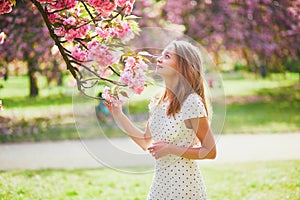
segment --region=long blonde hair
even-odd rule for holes
[[[188,42],[184,41],[173,41],[167,46],[171,46],[173,45],[175,53],[176,54],[178,63],[177,70],[179,74],[179,78],[174,88],[171,89],[167,87],[161,99],[162,101],[166,98],[170,99],[169,105],[167,109],[167,116],[174,115],[179,112],[183,103],[186,99],[191,93],[195,93],[199,95],[202,99],[202,101],[205,107],[208,116],[208,112],[205,95],[203,73],[203,69],[201,59],[201,53],[199,49],[195,46]]]

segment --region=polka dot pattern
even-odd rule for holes
[[[176,200],[180,199],[189,200],[203,200],[207,199],[205,185],[198,165],[195,161],[173,155],[169,155],[156,160],[155,172],[149,194],[148,195],[148,200],[162,200],[166,199],[169,200],[173,199]],[[156,102],[151,102],[149,108],[150,108],[151,115],[149,123],[152,136],[154,141],[164,141],[179,146],[187,147],[192,145],[197,138],[193,130],[186,128],[184,120],[192,118],[197,118],[206,116],[205,109],[200,97],[196,94],[190,94],[183,104],[181,110],[175,117],[166,115],[167,103],[163,103],[159,105],[153,106]]]

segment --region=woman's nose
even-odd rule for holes
[[[162,62],[162,56],[160,56],[157,58],[157,62],[160,63]]]

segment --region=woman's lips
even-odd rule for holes
[[[164,68],[162,66],[158,65],[156,65],[156,69],[159,69]]]

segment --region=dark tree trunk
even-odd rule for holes
[[[54,74],[58,77],[54,77],[57,78],[57,85],[59,86],[63,86],[63,77],[62,73],[59,68],[59,66],[58,68],[59,64],[57,60],[55,58],[53,62],[54,66],[53,68]]]
[[[4,80],[7,81],[8,79],[8,68],[6,66],[4,76]]]
[[[262,78],[266,78],[267,74],[267,68],[265,64],[262,64],[260,67],[260,74]]]
[[[28,72],[30,87],[30,93],[29,95],[30,97],[34,97],[38,96],[39,92],[39,90],[37,82],[37,77],[35,75],[36,71],[37,72],[36,68],[36,64],[35,59],[28,59]]]
[[[267,74],[267,63],[264,58],[260,58],[260,67],[259,65],[260,69],[260,74],[262,78],[266,78]]]

